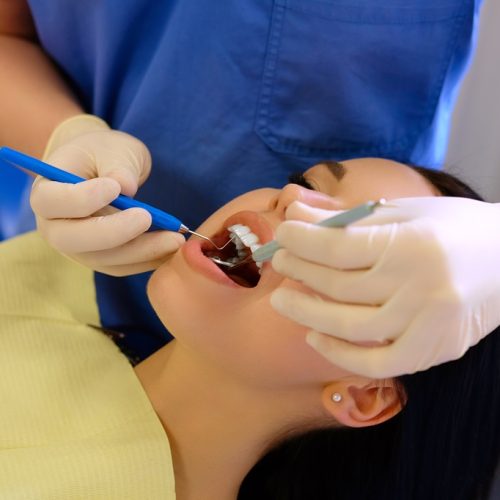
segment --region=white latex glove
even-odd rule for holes
[[[296,220],[317,222],[331,216],[337,212],[316,209],[295,201],[287,210],[285,222],[278,227],[276,239],[285,249],[277,252],[271,262],[275,270],[308,286],[315,293],[307,294],[288,288],[280,288],[273,293],[271,303],[278,312],[312,329],[307,338],[307,343],[333,363],[345,369],[366,376],[381,378],[416,372],[461,357],[467,350],[500,325],[500,205],[462,198],[442,197],[421,197],[390,200],[387,207],[380,207],[372,215],[345,228],[324,228]]]
[[[142,142],[128,134],[110,129],[104,121],[94,115],[79,115],[62,122],[52,133],[43,158],[46,162],[90,180],[75,185],[50,181],[38,176],[33,184],[31,195],[31,205],[36,217],[38,229],[49,244],[70,258],[94,270],[116,276],[129,275],[155,269],[185,241],[181,234],[164,231],[144,232],[151,226],[151,215],[140,207],[121,211],[107,205],[121,193],[133,197],[138,188],[148,177],[151,169],[151,157],[146,147]]]

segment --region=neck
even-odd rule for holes
[[[241,481],[276,437],[310,422],[311,418],[298,408],[317,408],[318,393],[310,387],[301,392],[294,389],[293,394],[288,391],[257,389],[238,382],[212,364],[200,358],[174,340],[137,366],[135,370],[167,433],[172,451],[177,500],[235,500]]]

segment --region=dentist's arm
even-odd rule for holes
[[[121,193],[132,197],[150,174],[151,158],[145,144],[130,135],[111,129],[104,121],[93,115],[83,114],[83,110],[53,63],[37,42],[33,20],[26,0],[0,0],[0,145],[7,145],[91,180],[75,185],[68,185],[37,178],[32,188],[31,203],[40,233],[57,250],[92,269],[114,275],[124,275],[138,273],[156,268],[184,242],[182,235],[165,231],[157,231],[144,234],[151,224],[151,218],[146,211],[136,208],[123,211],[111,210],[106,206]]]
[[[308,286],[312,291],[309,295],[285,287],[275,291],[270,302],[277,311],[311,329],[306,341],[317,351],[336,365],[363,375],[381,378],[416,372],[461,357],[467,350],[500,325],[500,205],[463,198],[443,197],[392,199],[388,206],[380,208],[372,215],[344,229],[323,228],[300,221],[317,222],[334,214],[328,211],[312,208],[296,202],[287,209],[287,220],[278,228],[276,239],[285,249],[275,253],[272,264],[277,271]]]
[[[0,0],[0,144],[19,149],[29,154],[40,157],[51,132],[59,122],[83,111],[54,65],[37,42],[33,20],[26,0]]]

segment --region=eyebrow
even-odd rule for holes
[[[325,165],[333,175],[336,179],[338,181],[339,181],[343,178],[346,173],[346,168],[339,162],[334,161],[330,160],[327,160],[327,161],[320,162]]]

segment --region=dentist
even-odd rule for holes
[[[146,276],[183,244],[180,234],[148,231],[150,216],[138,208],[116,213],[105,206],[121,192],[133,197],[141,186],[140,199],[176,214],[189,226],[195,226],[205,215],[236,195],[262,185],[281,186],[289,173],[328,159],[340,161],[358,157],[381,157],[440,169],[445,150],[451,109],[474,47],[480,0],[408,0],[403,7],[396,0],[350,2],[297,0],[247,1],[225,4],[190,0],[163,2],[133,0],[95,3],[37,0],[0,0],[0,142],[91,179],[83,184],[68,186],[38,178],[32,186],[31,203],[40,233],[61,252],[95,270],[96,297],[103,327],[120,332],[124,346],[141,360],[169,340],[145,299]],[[328,208],[296,203],[287,211],[287,220],[276,235],[284,248],[273,260],[275,270],[308,284],[311,295],[299,295],[280,289],[271,300],[277,311],[311,328],[308,343],[338,365],[369,376],[390,376],[417,371],[459,356],[500,323],[499,206],[479,201],[445,198],[398,200],[347,230],[320,230],[310,224],[344,207],[334,204]]]

